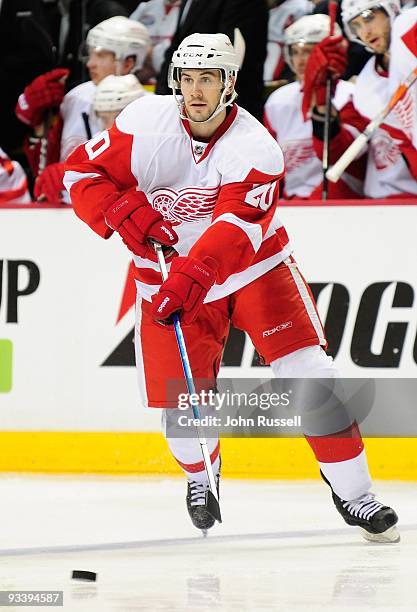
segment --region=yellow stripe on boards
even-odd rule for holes
[[[159,474],[180,475],[181,471],[169,452],[166,442],[160,433],[100,432],[0,432],[0,472],[28,472],[61,473],[68,472]],[[304,439],[243,439],[225,438],[221,440],[222,458],[222,474],[227,477],[245,478],[298,479],[319,477],[317,464],[309,446]],[[394,438],[390,439],[370,438],[365,441],[372,477],[381,479],[417,480],[417,438]]]

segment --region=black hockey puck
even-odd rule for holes
[[[72,579],[87,581],[94,581],[94,583],[97,579],[97,574],[96,572],[81,570],[73,570],[72,573]]]

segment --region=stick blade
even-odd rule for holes
[[[239,66],[241,69],[245,57],[246,49],[246,43],[244,38],[239,28],[234,28],[234,47],[236,55],[238,59]]]
[[[206,492],[206,507],[208,512],[221,524],[222,521],[219,502],[210,490]]]

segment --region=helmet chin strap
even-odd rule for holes
[[[182,97],[177,95],[175,88],[173,86],[172,90],[173,94],[178,106],[181,119],[200,125],[204,124],[212,120],[217,116],[227,107],[232,105],[234,101],[237,97],[237,93],[233,90],[234,91],[230,94],[230,98],[226,103],[227,90],[228,89],[224,88],[218,105],[214,112],[206,120],[200,121],[193,120],[184,113],[184,103]]]

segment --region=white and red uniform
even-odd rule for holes
[[[65,161],[71,152],[81,144],[85,142],[89,139],[87,132],[86,124],[83,115],[87,118],[88,124],[93,137],[103,129],[94,111],[94,99],[97,87],[94,82],[90,80],[75,87],[66,94],[60,108],[60,112],[63,122],[62,134],[61,138],[60,161]],[[152,95],[148,92],[144,92],[144,95]]]
[[[180,255],[187,255],[199,240],[199,250],[204,250],[203,242],[213,248],[211,234],[221,240],[225,231],[228,242],[235,233],[234,251],[222,260],[219,280],[209,292],[206,301],[211,302],[236,291],[274,267],[290,255],[291,248],[274,203],[278,192],[278,181],[283,175],[284,165],[281,151],[265,129],[244,109],[235,105],[213,140],[208,144],[195,141],[190,134],[188,122],[180,120],[177,105],[171,96],[153,96],[151,100],[141,99],[128,106],[116,119],[115,127],[91,140],[86,147],[78,150],[69,162],[72,167],[80,160],[86,168],[114,161],[108,168],[117,185],[123,175],[120,193],[136,186],[145,193],[152,206],[174,225],[179,237],[176,249]],[[144,298],[149,300],[161,284],[157,263],[133,256],[137,272],[138,288]],[[66,172],[65,181],[76,210],[84,219],[87,202],[82,196],[85,189],[92,189],[97,182],[96,177],[84,179],[83,174]],[[118,190],[111,184],[112,190],[106,185],[101,187],[101,199],[90,199],[90,207],[97,207],[100,213],[103,198],[113,196]],[[99,215],[92,229],[107,239],[112,232]]]
[[[66,94],[60,108],[60,112],[63,120],[63,126],[61,140],[60,161],[64,161],[75,148],[89,139],[83,117],[83,113],[87,116],[92,137],[102,129],[93,112],[93,103],[96,89],[96,85],[90,80],[75,87]]]
[[[368,146],[367,168],[364,189],[365,196],[373,198],[396,197],[407,195],[417,195],[417,178],[416,153],[405,133],[398,114],[391,112],[372,138]],[[364,67],[357,79],[353,95],[353,105],[363,121],[362,128],[389,102],[390,96],[388,73],[376,66],[376,58],[372,57]]]
[[[392,95],[397,88],[409,75],[413,70],[417,68],[417,7],[414,7],[399,15],[395,20],[392,28],[391,35],[389,74],[389,93]],[[398,119],[402,129],[406,135],[412,142],[413,146],[417,149],[417,85],[415,82],[405,95],[403,99],[399,101],[391,113]],[[417,171],[414,171],[414,175],[417,176]]]
[[[308,0],[285,0],[278,6],[269,9],[267,56],[264,66],[264,81],[278,80],[285,63],[283,52],[284,40],[284,30],[301,17],[312,12],[313,4]]]
[[[312,344],[325,344],[322,329],[312,305],[313,324],[308,316],[304,324],[291,325],[280,333],[268,334],[276,326],[293,320],[293,313],[276,312],[271,307],[272,296],[261,300],[262,290],[255,282],[269,273],[277,275],[277,266],[290,256],[292,249],[277,210],[278,183],[284,172],[284,165],[281,151],[271,136],[247,111],[235,105],[209,144],[194,141],[191,135],[188,122],[180,119],[177,106],[172,96],[159,96],[150,100],[143,98],[131,104],[119,116],[110,132],[103,132],[75,152],[69,160],[64,182],[70,193],[75,212],[103,237],[108,238],[113,232],[105,223],[101,211],[108,201],[117,199],[118,194],[133,188],[143,191],[154,208],[173,224],[179,237],[176,249],[180,255],[201,258],[210,254],[218,263],[217,280],[204,301],[209,304],[216,302],[216,314],[229,306],[221,299],[240,296],[239,302],[247,302],[245,288],[257,286],[259,321],[255,307],[251,308],[249,325],[256,347],[268,363],[292,350]],[[152,295],[158,291],[161,279],[157,263],[134,256],[136,284],[140,298],[149,302]],[[161,397],[163,386],[155,384],[152,389],[147,385],[148,404],[161,406],[168,404]],[[217,342],[212,351],[215,358],[201,374],[202,379],[207,376],[222,353]],[[223,313],[221,336],[227,335],[228,317]],[[235,309],[236,316],[248,317],[247,306]],[[153,332],[167,336],[167,331],[150,323]],[[102,165],[106,167],[106,177],[100,171]],[[158,378],[160,369],[153,372],[152,376]],[[142,351],[146,362],[149,351]],[[147,307],[144,303],[143,310],[146,316]],[[276,299],[282,300],[279,291]],[[263,291],[270,293],[267,285]]]
[[[75,87],[66,94],[60,108],[60,111],[63,122],[60,155],[60,161],[65,161],[70,154],[81,144],[86,142],[89,138],[87,132],[85,121],[87,121],[93,137],[103,129],[94,111],[94,99],[97,88],[93,81],[90,80]],[[68,201],[68,193],[64,191],[64,201]],[[148,91],[144,94],[150,95]]]
[[[165,0],[148,0],[150,1],[140,3],[133,13],[130,15],[130,19],[138,21],[147,27],[151,38],[152,50],[152,62],[154,70],[158,73],[163,62],[165,53],[170,44],[177,25],[181,1],[179,0],[172,2]]]
[[[86,142],[89,138],[83,114],[84,113],[87,118],[92,136],[102,129],[95,116],[93,109],[93,105],[96,89],[96,85],[90,80],[75,87],[66,93],[60,106],[59,126],[57,121],[52,122],[49,132],[56,131],[52,145],[48,144],[48,164],[60,161],[64,161],[73,150],[80,144]],[[20,118],[19,111],[24,103],[24,97],[20,96],[17,106],[17,113]],[[33,169],[37,172],[37,161]]]
[[[93,109],[93,105],[96,88],[94,82],[90,80],[79,85],[70,90],[64,97],[63,101],[60,106],[60,117],[62,121],[62,129],[59,148],[59,159],[55,161],[63,162],[79,145],[85,142],[90,138],[87,129],[87,124],[91,132],[91,136],[97,134],[102,128],[98,121]],[[68,193],[63,188],[61,195],[63,201],[69,203]]]
[[[31,202],[31,197],[28,190],[27,178],[23,169],[19,163],[10,159],[8,155],[0,147],[0,206],[8,204],[26,204]]]
[[[291,247],[277,210],[278,184],[285,171],[282,152],[268,131],[245,110],[234,105],[225,119],[208,143],[198,142],[191,135],[189,123],[180,119],[177,105],[172,96],[142,97],[128,106],[117,118],[114,126],[77,149],[67,161],[64,183],[70,194],[76,214],[102,237],[109,238],[113,232],[105,223],[103,212],[128,190],[137,189],[145,193],[151,205],[171,221],[179,237],[175,247],[179,254],[201,260],[208,255],[218,263],[216,284],[212,287],[195,321],[183,329],[191,366],[197,388],[213,388],[218,371],[230,323],[248,332],[256,348],[278,376],[335,376],[335,368],[320,346],[326,343],[318,315],[309,290],[291,255]],[[156,324],[151,317],[149,298],[158,290],[161,280],[157,264],[151,260],[133,256],[137,289],[136,357],[143,404],[156,407],[177,408],[178,393],[185,390],[181,364],[173,330]],[[354,423],[343,438],[308,439],[323,469],[340,495],[352,500],[370,487],[362,441]],[[184,470],[194,478],[205,477],[198,440],[168,437],[172,452]],[[210,438],[209,448],[213,464],[218,465],[218,439]]]
[[[311,119],[305,121],[302,112],[302,102],[303,96],[300,83],[296,81],[278,89],[270,95],[265,105],[265,124],[282,147],[286,167],[284,197],[289,198],[317,199],[321,197],[321,191],[323,174],[321,157],[322,146],[313,135],[313,123]],[[329,185],[329,198],[354,198],[361,197],[363,187],[359,169],[351,166],[338,183]],[[359,134],[358,129],[343,120],[350,114],[351,101],[354,87],[352,83],[340,80],[337,85],[335,95],[332,101],[333,106],[340,112],[340,117],[346,131],[350,133],[353,139]],[[333,144],[331,141],[330,154],[330,159],[335,160],[332,149]]]

